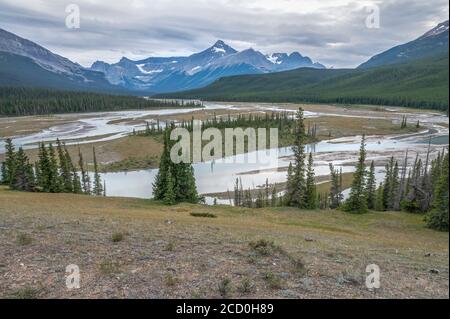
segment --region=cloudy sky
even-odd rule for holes
[[[265,53],[298,51],[330,67],[353,67],[366,60],[371,56],[393,46],[416,38],[440,22],[448,19],[449,13],[448,0],[388,0],[372,1],[350,0],[160,0],[0,0],[0,27],[38,43],[51,50],[85,66],[97,60],[116,62],[124,55],[134,60],[151,56],[166,56],[187,55],[204,49],[212,45],[216,40],[221,39],[239,50],[252,47]],[[68,4],[77,4],[80,9],[80,29],[67,29],[65,22],[67,14],[65,10]],[[380,28],[367,28],[366,19],[373,12],[374,4],[379,8]]]

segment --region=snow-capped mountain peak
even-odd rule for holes
[[[222,40],[218,40],[209,50],[214,53],[223,56],[229,54],[233,54],[237,52],[236,50],[229,46],[223,41]]]
[[[423,39],[423,38],[439,36],[441,34],[445,32],[449,32],[449,20],[446,21],[441,23],[437,25],[437,26],[426,33],[420,38],[418,39]]]
[[[295,52],[289,55],[285,53],[275,53],[271,55],[265,55],[252,48],[239,52],[220,39],[214,45],[205,50],[186,57],[150,58],[138,61],[133,61],[123,57],[117,64],[111,65],[97,61],[92,67],[93,70],[103,72],[111,83],[118,84],[134,90],[146,90],[157,92],[177,91],[201,87],[209,84],[221,77],[234,75],[277,72],[303,67],[324,68],[319,64],[314,64],[310,59]]]

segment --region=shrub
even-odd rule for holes
[[[238,288],[238,291],[243,294],[247,294],[252,292],[254,289],[254,285],[251,280],[250,278],[244,278],[240,284]]]
[[[231,293],[232,289],[231,285],[231,281],[229,278],[225,278],[221,280],[218,285],[218,289],[220,294],[223,298],[227,298]]]
[[[119,272],[120,271],[120,267],[118,263],[110,260],[104,260],[100,265],[100,270],[103,274],[108,275],[114,274]]]
[[[14,292],[10,295],[10,298],[15,299],[37,299],[40,292],[40,289],[35,288],[31,287],[23,287],[25,288],[21,288]]]
[[[165,277],[165,281],[167,286],[171,287],[175,286],[178,282],[178,280],[175,276],[170,273],[167,273]]]
[[[190,213],[190,215],[194,217],[205,218],[217,218],[217,216],[211,213]]]
[[[265,273],[263,278],[271,289],[281,289],[282,287],[282,282],[280,278],[271,272],[267,272],[269,273]]]
[[[29,245],[31,244],[33,240],[31,236],[27,234],[23,233],[17,235],[17,241],[19,245],[24,246]]]
[[[259,254],[263,256],[267,256],[271,255],[275,251],[277,247],[275,245],[273,241],[269,241],[264,239],[257,240],[259,241],[249,243],[250,248]]]
[[[118,243],[123,241],[124,239],[124,234],[120,232],[114,232],[112,235],[111,239],[113,243]]]

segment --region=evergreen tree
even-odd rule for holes
[[[1,163],[0,178],[0,184],[7,184],[7,175],[8,175],[6,167],[6,163],[4,162]]]
[[[271,207],[276,207],[278,204],[278,193],[276,188],[275,185],[272,189],[271,200]]]
[[[93,194],[97,196],[101,196],[103,193],[103,188],[101,179],[98,168],[98,164],[96,156],[95,147],[93,147],[93,154],[94,174],[93,193]]]
[[[153,192],[155,200],[164,200],[166,196],[169,175],[173,186],[173,192],[175,196],[175,202],[179,202],[198,203],[200,200],[197,191],[194,173],[191,163],[180,163],[176,164],[171,161],[170,156],[170,149],[172,144],[169,138],[170,134],[170,130],[166,129],[164,133],[164,146],[163,153],[160,160],[160,168],[153,186]],[[174,129],[174,124],[170,127]]]
[[[367,200],[365,192],[365,183],[366,169],[365,162],[366,158],[365,141],[365,137],[363,134],[360,150],[359,159],[356,168],[349,197],[345,204],[345,211],[353,213],[363,213],[367,212]]]
[[[174,185],[176,201],[178,202],[199,203],[199,197],[197,191],[195,180],[193,166],[189,163],[183,163],[175,164],[171,163],[170,167],[170,171],[175,173],[172,173],[172,178],[174,182]]]
[[[295,142],[293,147],[294,157],[294,163],[292,167],[292,171],[288,173],[288,205],[300,208],[306,208],[306,200],[305,165],[305,149],[304,151],[306,137],[303,110],[300,108],[296,115]]]
[[[288,167],[287,176],[286,193],[284,199],[285,205],[290,206],[290,204],[294,195],[294,171],[293,167],[292,162],[290,162]]]
[[[384,211],[389,209],[392,196],[392,184],[393,173],[394,157],[391,157],[390,161],[386,164],[385,168],[386,172],[384,181],[384,185],[383,192],[384,192],[383,197],[383,211]]]
[[[2,182],[6,185],[10,185],[14,174],[15,166],[15,149],[11,139],[7,138],[5,141],[5,159],[4,166],[2,169]]]
[[[376,194],[376,186],[375,169],[375,165],[374,161],[372,161],[368,175],[366,187],[366,191],[367,205],[368,209],[372,210],[375,208]]]
[[[81,185],[83,193],[86,194],[90,195],[91,193],[91,187],[90,178],[88,173],[86,170],[84,161],[82,153],[80,149],[78,149],[79,157],[79,161],[78,163],[81,174]]]
[[[449,231],[449,154],[447,153],[444,157],[442,165],[442,172],[439,181],[436,186],[435,194],[435,198],[433,206],[433,210],[428,218],[428,226],[433,229],[441,231]]]
[[[82,194],[83,192],[82,186],[81,183],[80,178],[76,170],[75,166],[72,166],[72,178],[73,176],[72,183],[72,187],[73,193],[78,194]]]
[[[384,190],[383,183],[381,183],[378,188],[376,192],[376,198],[374,208],[377,211],[383,211],[385,210],[384,201],[383,196],[384,198]]]
[[[329,199],[329,204],[325,205],[326,209],[327,207],[328,206],[332,209],[336,209],[340,207],[343,199],[344,198],[342,192],[342,173],[339,173],[334,167],[332,163],[330,163],[329,166],[330,167],[331,185],[330,192],[327,198],[322,199],[328,201],[328,197]]]
[[[421,160],[417,154],[417,156],[415,163],[412,169],[411,177],[409,183],[408,181],[409,187],[409,191],[402,204],[402,208],[406,211],[412,213],[422,213],[426,212],[423,209],[424,205],[423,204],[425,196],[425,192],[421,188],[421,182],[423,177],[422,173],[423,171],[422,169],[423,165]]]
[[[51,173],[50,172],[50,163],[47,150],[44,144],[40,142],[39,147],[39,149],[37,167],[36,171],[38,172],[37,177],[37,183],[43,192],[50,192],[51,183],[50,182]]]
[[[264,206],[264,196],[261,190],[259,190],[257,194],[257,196],[255,204],[255,208],[263,208]]]
[[[164,145],[163,152],[161,156],[160,161],[159,170],[153,185],[153,193],[154,199],[159,200],[164,200],[167,187],[167,181],[169,174],[170,165],[171,163],[170,158],[169,141],[168,130],[166,130],[164,134]],[[173,179],[172,182],[173,185]]]
[[[70,157],[65,149],[59,139],[57,139],[57,150],[59,162],[59,167],[61,186],[61,191],[67,193],[73,192],[73,179],[72,174],[73,170],[71,166]]]
[[[400,188],[399,173],[399,169],[398,162],[395,162],[394,166],[392,170],[391,184],[390,189],[391,187],[391,193],[389,199],[389,208],[390,210],[394,210],[396,206],[398,206],[396,201],[397,201]]]
[[[50,142],[47,153],[48,155],[48,163],[47,161],[48,166],[46,170],[47,175],[48,191],[48,192],[55,193],[59,193],[61,190],[61,185],[58,170],[58,163],[53,145]]]
[[[313,164],[313,158],[312,153],[310,153],[308,161],[307,171],[306,188],[306,208],[309,209],[316,209],[317,207],[317,194],[315,180],[315,176]]]
[[[14,173],[10,181],[10,187],[15,190],[24,191],[34,191],[35,187],[35,183],[33,170],[32,166],[29,161],[22,148],[19,148],[18,152],[15,155],[15,166]]]

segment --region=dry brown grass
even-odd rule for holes
[[[41,130],[46,129],[52,126],[72,122],[68,119],[63,119],[58,117],[52,116],[28,116],[26,117],[18,117],[4,118],[0,117],[0,138],[11,136],[22,135],[26,135],[40,132]]]
[[[140,168],[157,167],[160,155],[164,145],[158,140],[152,137],[133,136],[126,137],[110,141],[94,143],[84,144],[78,146],[72,145],[67,147],[74,163],[78,163],[78,148],[80,148],[85,161],[90,165],[93,163],[93,153],[92,148],[95,146],[97,158],[101,167],[108,167],[110,163],[115,163],[118,168],[126,169],[131,167],[133,162],[135,162],[133,169]],[[32,162],[36,161],[38,157],[38,150],[27,150],[26,152]],[[0,154],[1,161],[3,154]]]
[[[83,298],[163,298],[222,297],[218,285],[222,279],[229,278],[233,288],[226,292],[227,297],[240,297],[245,290],[247,298],[448,298],[448,233],[441,233],[426,229],[422,216],[399,213],[373,213],[357,216],[335,211],[302,211],[286,208],[256,210],[226,207],[208,207],[184,204],[173,207],[163,206],[153,201],[121,198],[103,198],[58,194],[17,193],[0,187],[0,296],[10,296],[22,288],[43,289],[38,297]],[[344,274],[351,274],[357,277],[365,276],[366,265],[377,263],[382,269],[382,288],[375,293],[367,290],[364,285],[342,280]],[[80,290],[68,291],[64,286],[65,267],[70,264],[80,265],[83,285]],[[273,254],[264,255],[256,254],[249,244],[260,241],[273,242],[277,248]],[[111,241],[111,229],[127,229],[126,240],[117,245]],[[23,246],[17,243],[17,233],[26,233],[34,239],[29,245]],[[212,213],[219,218],[198,218],[191,216],[191,212]],[[167,272],[177,279],[176,289],[167,284]],[[110,264],[115,266],[111,276],[105,276]],[[301,267],[293,265],[295,260],[301,260]],[[243,289],[239,288],[243,280],[248,281]],[[437,269],[439,274],[431,273],[429,269]],[[167,249],[168,243],[175,243],[171,249]]]

